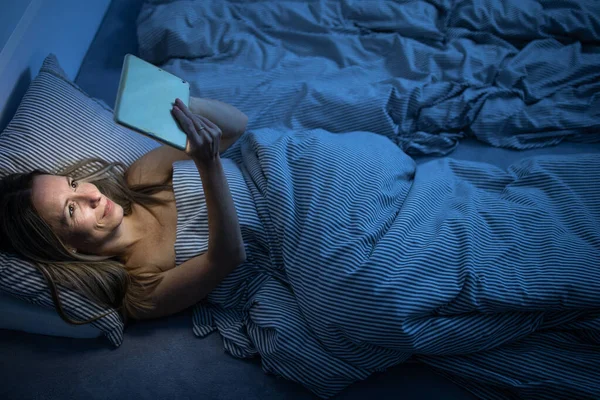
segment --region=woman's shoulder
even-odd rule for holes
[[[173,162],[183,160],[189,160],[190,158],[185,152],[171,147],[163,145],[147,153],[132,164],[128,169],[125,175],[126,182],[129,186],[151,184],[162,184],[171,179],[173,171]]]

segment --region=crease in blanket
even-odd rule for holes
[[[413,357],[457,378],[459,383],[480,396],[544,395],[557,393],[582,397],[600,394],[600,381],[589,365],[600,365],[600,350],[597,340],[600,329],[600,272],[596,267],[600,248],[600,184],[600,154],[535,157],[516,163],[506,171],[487,164],[446,159],[428,162],[416,168],[415,162],[385,137],[364,132],[333,134],[322,130],[300,131],[264,129],[245,133],[223,162],[238,214],[249,259],[222,282],[194,312],[194,332],[200,337],[216,330],[222,335],[226,351],[239,358],[260,355],[265,371],[302,383],[320,397],[330,397],[354,382]],[[208,225],[199,177],[192,162],[175,162],[173,180],[178,210],[177,263],[206,250]],[[574,367],[580,356],[587,364]],[[529,367],[514,369],[527,359]]]
[[[529,149],[555,145],[563,141],[596,142],[600,141],[600,51],[600,3],[594,0],[506,1],[471,0],[467,1],[436,0],[401,3],[390,0],[356,1],[260,2],[214,1],[145,4],[138,19],[138,36],[140,55],[191,82],[192,92],[235,105],[249,116],[251,129],[280,126],[296,130],[320,128],[333,132],[368,131],[388,136],[410,155],[441,155],[451,153],[462,138],[472,137],[494,146],[515,149]]]
[[[600,398],[600,270],[600,181],[599,154],[539,157],[523,160],[504,170],[485,164],[444,159],[417,166],[407,155],[448,154],[467,136],[495,146],[522,150],[555,145],[565,140],[591,143],[600,141],[600,2],[585,0],[366,1],[246,2],[210,1],[145,3],[137,23],[140,55],[190,82],[193,94],[225,101],[245,111],[251,122],[247,133],[227,153],[225,165],[249,258],[194,310],[194,331],[199,337],[218,330],[229,353],[242,358],[260,354],[264,370],[300,383],[321,397],[329,397],[373,373],[413,358],[430,366],[482,398]],[[208,237],[206,211],[198,196],[201,183],[191,163],[175,164],[174,181],[178,210],[177,263],[203,251]]]

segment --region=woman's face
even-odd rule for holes
[[[123,211],[122,207],[113,202],[101,193],[93,183],[73,181],[70,177],[47,175],[40,175],[35,177],[33,182],[32,197],[33,204],[40,215],[52,228],[55,233],[69,246],[83,252],[90,254],[97,254],[99,250],[113,238],[123,219]]]

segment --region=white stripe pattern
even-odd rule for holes
[[[321,397],[332,396],[353,382],[413,357],[453,376],[458,383],[484,398],[549,398],[559,392],[561,398],[599,397],[600,335],[600,154],[527,158],[505,171],[491,165],[448,159],[433,161],[419,166],[383,136],[360,132],[335,135],[322,130],[298,132],[264,129],[247,132],[227,154],[232,159],[225,164],[249,259],[232,273],[194,311],[194,333],[200,337],[216,330],[223,336],[226,350],[238,358],[260,354],[265,371],[299,382]],[[198,174],[192,162],[175,163],[174,187],[179,215],[176,248],[178,263],[207,250],[207,216]]]

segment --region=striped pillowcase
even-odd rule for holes
[[[31,84],[10,124],[0,135],[0,177],[15,172],[27,172],[35,168],[53,171],[86,157],[100,157],[108,161],[120,161],[129,165],[144,154],[160,144],[114,123],[112,110],[101,102],[90,97],[66,77],[55,55],[50,54],[45,60],[38,75]],[[50,291],[41,273],[30,263],[13,255],[0,253],[0,291],[37,305],[55,310]],[[61,286],[61,298],[66,314],[77,320],[88,319],[111,310],[88,300],[82,295]],[[116,347],[122,343],[124,326],[117,312],[92,322]]]

